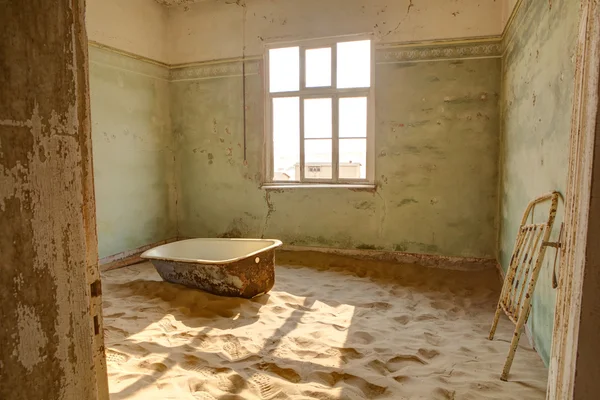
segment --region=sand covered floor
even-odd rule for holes
[[[507,384],[499,380],[514,326],[502,317],[494,342],[486,339],[499,293],[500,283],[494,271],[464,272],[358,261],[307,254],[279,255],[275,287],[269,294],[252,300],[219,297],[162,281],[151,265],[147,263],[104,273],[103,282],[105,336],[111,399],[482,399],[544,399],[547,372],[537,354],[530,348],[524,334]]]

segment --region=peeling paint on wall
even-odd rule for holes
[[[175,203],[176,199],[174,160],[175,152],[170,120],[168,69],[104,49],[90,47],[90,81],[96,203],[97,207],[97,225],[99,241],[99,254],[101,258],[175,237],[176,233]]]
[[[244,55],[262,55],[265,43],[278,42],[372,32],[377,42],[381,44],[500,35],[503,27],[501,19],[502,1],[458,0],[437,2],[410,0],[329,0],[325,1],[315,0],[246,0],[242,1],[206,1],[169,8],[168,36],[169,50],[169,62],[175,64],[240,57]],[[206,38],[220,38],[212,41]]]
[[[568,168],[568,155],[574,76],[574,55],[576,43],[579,5],[577,1],[555,0],[552,7],[544,0],[524,0],[506,34],[503,66],[501,107],[503,115],[501,150],[501,216],[499,259],[502,266],[506,271],[513,249],[514,242],[523,211],[530,200],[542,194],[555,190],[565,193]],[[551,278],[555,251],[549,251],[541,271],[533,300],[533,306],[528,325],[532,332],[536,348],[547,365],[550,353],[554,313],[555,291],[551,287]],[[557,219],[551,240],[557,240],[564,209],[561,202],[558,210]]]
[[[33,307],[20,305],[17,305],[18,346],[13,351],[13,357],[16,357],[26,370],[31,373],[36,365],[44,360],[47,356],[43,354],[43,349],[47,346],[48,340],[42,328],[39,317]]]
[[[0,384],[0,399],[38,399],[42,392],[47,399],[94,399],[98,397],[87,275],[97,257],[94,218],[88,210],[93,208],[93,190],[88,184],[91,180],[90,134],[87,121],[87,54],[81,45],[86,39],[83,27],[84,7],[81,1],[54,0],[47,2],[4,1],[0,22],[3,28],[0,32],[0,68],[4,73],[0,75],[0,252],[0,344],[0,382],[9,384]]]
[[[89,40],[96,42],[164,63],[168,62],[168,54],[169,48],[167,40],[168,31],[168,9],[153,0],[86,0],[86,23]]]
[[[491,257],[495,254],[495,219],[497,204],[498,105],[501,62],[496,58],[485,59],[445,60],[415,63],[405,62],[378,64],[376,74],[376,160],[377,190],[352,190],[339,188],[262,190],[263,136],[263,97],[260,67],[247,62],[254,73],[247,77],[246,87],[248,163],[243,162],[242,152],[229,151],[243,141],[242,80],[237,74],[209,77],[197,67],[175,70],[186,79],[172,81],[172,123],[177,138],[179,181],[179,235],[197,237],[275,237],[293,245],[395,250],[440,255]],[[236,71],[235,66],[220,66],[220,71]]]

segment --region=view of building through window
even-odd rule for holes
[[[292,47],[269,49],[269,85],[273,163],[272,174],[273,181],[326,181],[365,180],[367,176],[368,103],[371,81],[371,40],[336,42],[316,48]],[[304,164],[304,173],[300,170]]]

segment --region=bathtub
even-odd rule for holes
[[[273,287],[275,276],[274,266],[275,258],[275,249],[283,243],[278,240],[256,239],[189,239],[162,245],[146,251],[140,257],[150,260],[161,277],[166,281],[204,290],[217,295],[250,298],[266,293]]]

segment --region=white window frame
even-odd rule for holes
[[[306,40],[271,43],[265,44],[264,69],[265,73],[263,82],[265,97],[265,149],[264,178],[265,186],[328,185],[354,185],[361,186],[374,184],[375,178],[375,103],[374,89],[375,85],[375,45],[372,34],[362,34]],[[339,139],[338,109],[339,99],[345,97],[367,97],[366,168],[366,179],[339,179]],[[332,98],[332,179],[309,179],[305,177],[304,136],[304,101],[308,98]],[[272,103],[274,98],[299,96],[300,110],[300,177],[293,181],[278,181],[274,179],[274,156]],[[370,86],[366,88],[359,88],[337,89],[337,43],[366,40],[371,40],[370,79]],[[279,92],[271,93],[269,86],[270,73],[269,68],[269,50],[289,47],[300,47],[300,83],[298,91]],[[323,48],[330,47],[332,59],[331,68],[331,85],[327,87],[306,88],[305,81],[305,58],[306,50]]]

